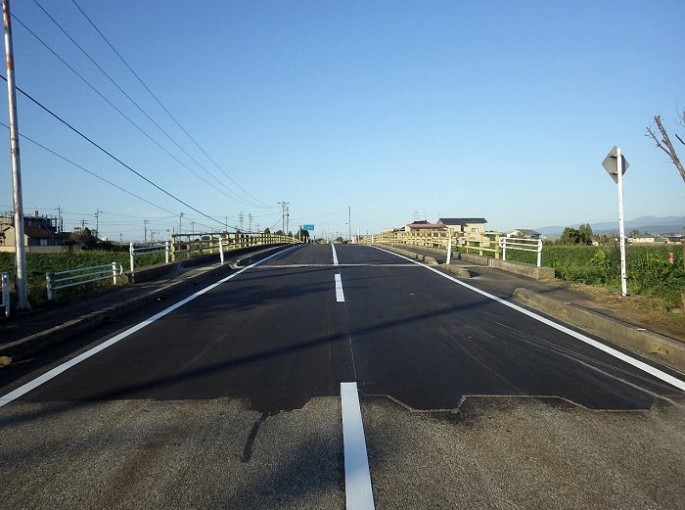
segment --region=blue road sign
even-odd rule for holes
[[[312,224],[304,224],[302,228],[307,231],[311,231],[315,230],[314,225]]]

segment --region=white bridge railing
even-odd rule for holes
[[[60,289],[76,286],[88,283],[112,278],[114,286],[117,284],[117,278],[123,274],[123,268],[119,262],[114,262],[107,264],[73,269],[50,273],[46,273],[47,296],[48,300],[52,300],[54,291]]]
[[[506,262],[506,257],[507,249],[537,253],[537,267],[541,267],[542,239],[528,239],[508,237],[499,237],[499,245],[502,250],[502,260]]]
[[[130,269],[132,275],[135,271],[135,261],[136,255],[152,254],[165,252],[165,263],[169,265],[171,254],[171,243],[167,241],[163,243],[156,243],[140,245],[134,245],[134,243],[130,243],[129,249],[130,259]]]
[[[9,278],[8,273],[0,273],[0,306],[4,311],[4,316],[7,318],[10,314],[10,307],[9,284]]]

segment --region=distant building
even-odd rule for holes
[[[542,239],[543,235],[541,233],[534,230],[526,229],[515,229],[508,233],[507,232],[507,237],[511,238],[524,239],[534,239],[532,240]]]
[[[486,228],[487,220],[483,218],[440,218],[437,224],[441,224],[454,233],[472,234],[481,235],[485,234]]]
[[[32,215],[24,217],[24,245],[28,251],[59,251],[69,240],[69,235],[58,232],[57,218],[39,215],[38,211],[34,211]],[[9,214],[2,214],[0,217],[0,251],[9,252],[15,252],[15,247],[16,229],[15,229],[13,216]]]
[[[437,223],[431,223],[426,220],[417,220],[412,223],[405,226],[405,232],[416,232],[439,231],[445,231],[446,229],[444,225],[439,222]]]

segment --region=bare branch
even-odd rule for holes
[[[669,151],[663,146],[661,142],[651,128],[652,127],[647,127],[646,129],[647,133],[644,135],[652,138],[655,143],[655,146],[663,151],[670,157],[671,155]]]
[[[662,137],[662,141],[659,141],[655,134],[648,127],[648,132],[656,142],[658,147],[665,151],[667,153],[678,170],[685,183],[685,169],[680,161],[668,135],[668,134],[662,123],[660,115],[655,115],[654,118],[658,129]]]

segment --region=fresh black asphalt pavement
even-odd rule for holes
[[[121,335],[120,340],[0,408],[0,474],[3,508],[345,508],[340,398],[341,382],[358,383],[377,508],[603,508],[675,508],[684,501],[685,443],[681,425],[685,400],[680,390],[559,330],[403,258],[370,247],[351,245],[305,245],[291,248],[245,270],[129,334],[121,334],[134,324],[122,323],[92,344]],[[36,369],[26,380],[40,376],[46,369]],[[336,274],[342,283],[342,292],[336,292]]]

